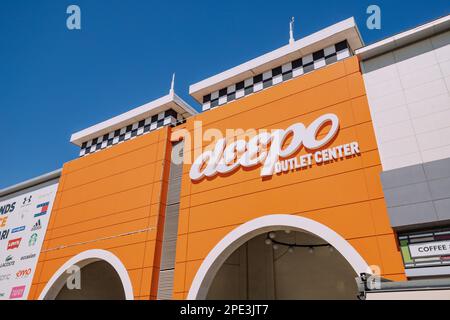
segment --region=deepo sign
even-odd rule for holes
[[[303,146],[309,150],[316,150],[322,148],[335,137],[339,129],[339,118],[334,114],[329,113],[321,116],[315,120],[307,127],[302,123],[296,123],[284,130],[280,129],[274,130],[270,133],[266,132],[261,133],[253,137],[247,142],[244,140],[238,140],[226,145],[226,140],[223,138],[218,140],[213,150],[210,150],[203,153],[195,160],[190,170],[190,176],[191,180],[196,181],[206,177],[211,177],[219,173],[223,174],[231,172],[240,166],[250,168],[262,163],[261,176],[268,176],[281,172],[283,167],[279,160],[291,157]],[[336,157],[342,157],[354,154],[359,153],[358,143],[354,142],[351,144],[338,147],[338,150],[332,150],[336,155]],[[327,134],[319,139],[317,136],[320,130],[327,124],[332,124]],[[309,154],[309,165],[315,158],[316,162],[320,161],[324,158],[322,154]],[[296,168],[297,158],[293,158],[290,162],[292,168]],[[308,159],[300,159],[299,163],[308,163]],[[289,137],[292,137],[289,143],[286,147],[284,145]]]

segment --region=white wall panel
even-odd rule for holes
[[[433,51],[433,47],[431,41],[427,39],[408,46],[404,47],[395,51],[394,52],[397,70],[400,76],[403,76],[416,71],[416,70],[426,68],[438,63],[435,55]]]
[[[406,103],[406,101],[402,90],[392,94],[381,97],[374,99],[373,100],[369,94],[368,95],[368,100],[369,98],[371,112],[373,115],[378,113],[379,112],[385,111],[398,107],[404,106]]]
[[[383,158],[387,158],[399,156],[406,155],[414,153],[419,153],[419,149],[415,136],[404,138],[386,142],[378,146]]]
[[[407,154],[403,154],[399,156],[397,156],[386,158],[381,157],[382,165],[383,163],[383,168],[385,171],[403,167],[411,166],[421,162],[422,157],[420,153],[418,152],[414,152],[416,153]]]
[[[414,103],[408,104],[408,109],[410,113],[411,118],[417,118],[446,110],[450,110],[450,97],[448,93],[444,93],[444,94],[419,101]]]
[[[416,164],[450,157],[450,31],[443,33],[382,55],[362,62],[362,67],[368,99],[381,159],[384,170],[390,170]]]
[[[445,81],[446,85],[447,88],[450,88],[450,76],[446,76],[448,77],[445,77]],[[450,90],[450,89],[447,89],[449,90]]]
[[[442,77],[438,80],[413,87],[404,90],[405,95],[407,104],[413,103],[419,101],[429,98],[435,97],[448,92],[444,81]]]
[[[402,122],[409,119],[409,115],[408,110],[406,105],[401,105],[401,106],[393,108],[380,112],[374,113],[372,117],[373,117],[373,121],[377,123],[377,127],[382,127]]]
[[[417,134],[417,138],[420,150],[424,150],[433,149],[450,145],[450,126],[443,129],[435,130],[425,133],[421,134]]]
[[[435,149],[424,150],[422,153],[422,158],[424,163],[441,159],[448,158],[450,154],[450,145],[448,146],[447,146]]]
[[[431,131],[445,128],[449,126],[450,112],[450,108],[443,111],[431,113],[423,116],[422,117],[412,118],[412,122],[414,130],[417,134],[425,133]]]
[[[431,39],[435,54],[438,62],[442,62],[450,60],[450,31],[446,31],[448,32],[436,36]]]
[[[450,57],[449,60],[441,62],[439,64],[441,71],[444,77],[446,77],[450,76]],[[450,53],[448,53],[449,54],[450,56]]]
[[[402,85],[399,77],[393,77],[395,78],[387,79],[379,83],[371,85],[371,92],[369,93],[368,94],[370,98],[375,99],[379,98],[384,97],[387,95],[393,94],[397,92],[402,90]]]
[[[415,72],[409,73],[401,77],[401,84],[397,85],[406,89],[414,88],[418,86],[422,85],[438,80],[443,77],[438,63],[426,68],[420,69]]]
[[[378,142],[383,143],[391,141],[395,141],[400,139],[414,136],[414,131],[412,125],[410,121],[406,120],[406,121],[401,122],[386,126],[380,127],[378,135]]]

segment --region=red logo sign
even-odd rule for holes
[[[13,239],[8,242],[7,250],[9,250],[13,249],[18,248],[22,239],[23,238],[16,238],[18,239]]]
[[[10,298],[11,299],[15,299],[23,297],[23,296],[25,289],[26,286],[25,285],[21,286],[13,287],[11,291]]]
[[[31,273],[31,268],[26,269],[20,270],[16,272],[16,278],[23,278],[28,277]]]

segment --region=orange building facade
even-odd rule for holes
[[[116,255],[123,263],[130,278],[133,288],[134,298],[155,297],[155,284],[157,280],[161,242],[161,229],[164,224],[164,203],[167,181],[167,173],[164,169],[168,161],[167,157],[169,138],[169,127],[164,129],[144,136],[131,142],[92,156],[66,163],[63,169],[52,215],[33,282],[30,298],[37,299],[42,290],[51,277],[69,258],[89,249],[104,249]],[[129,235],[117,236],[128,233]],[[76,244],[71,246],[66,244]]]
[[[203,105],[203,113],[198,113],[173,92],[153,102],[74,134],[71,141],[81,147],[80,157],[64,164],[27,298],[32,299],[251,299],[356,298],[358,291],[354,280],[364,274],[374,274],[384,281],[406,281],[407,277],[397,231],[392,228],[381,177],[383,170],[360,58],[352,53],[363,44],[352,18],[192,86],[191,95]],[[250,142],[256,132],[271,132],[267,141],[258,140],[256,152],[245,162],[243,154],[250,152]],[[224,164],[212,166],[214,154],[226,159]],[[284,134],[278,149],[272,154],[277,142],[276,132]],[[225,145],[219,146],[221,136],[226,137]],[[176,163],[177,154],[183,157],[183,163]]]
[[[285,128],[296,122],[309,123],[322,114],[333,113],[340,118],[340,132],[331,145],[338,145],[351,141],[359,141],[361,154],[353,158],[310,167],[300,170],[274,176],[266,180],[260,177],[258,169],[246,171],[241,169],[229,176],[219,177],[199,183],[191,183],[186,167],[184,171],[181,200],[174,293],[176,298],[184,298],[190,289],[194,276],[207,255],[219,241],[240,224],[265,215],[286,214],[305,217],[321,223],[337,232],[357,250],[368,264],[381,266],[382,276],[396,280],[405,279],[402,262],[394,234],[390,226],[384,202],[379,176],[381,169],[377,146],[373,131],[363,82],[357,58],[351,58],[264,92],[231,104],[216,112],[209,112],[195,118],[204,122],[204,127],[210,125],[223,130],[230,127]],[[192,130],[191,121],[187,121],[187,129]]]
[[[322,114],[333,113],[340,118],[340,132],[331,146],[358,140],[361,153],[355,157],[274,176],[267,180],[260,177],[258,170],[239,170],[231,175],[193,183],[189,177],[189,165],[183,165],[173,295],[173,299],[185,299],[199,268],[209,253],[220,240],[241,224],[265,215],[286,214],[304,217],[319,222],[341,235],[361,256],[370,265],[380,266],[381,276],[394,280],[405,280],[401,257],[394,233],[389,223],[379,176],[381,167],[361,72],[357,58],[353,57],[305,76],[215,110],[189,118],[183,127],[192,133],[194,129],[193,121],[203,121],[203,130],[211,126],[224,131],[228,128],[285,128],[296,122],[309,123]],[[52,276],[69,258],[89,249],[103,249],[113,253],[122,261],[129,275],[135,299],[156,299],[171,150],[171,133],[178,131],[177,127],[162,129],[107,150],[64,164],[54,206],[29,298],[37,299]],[[114,237],[131,232],[127,236]]]

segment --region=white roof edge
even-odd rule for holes
[[[230,84],[230,78],[236,78],[247,76],[246,73],[250,72],[254,69],[266,64],[279,60],[295,52],[300,52],[304,55],[314,52],[302,52],[308,47],[326,40],[333,36],[349,30],[355,30],[352,39],[349,39],[350,47],[354,50],[364,45],[363,41],[353,17],[351,17],[325,28],[305,37],[295,41],[293,44],[288,44],[284,46],[267,53],[234,67],[208,78],[194,84],[189,87],[189,94],[201,103],[199,93],[206,94],[214,91],[219,84],[223,84],[222,88]],[[215,89],[213,90],[205,90],[211,87]],[[245,79],[240,79],[235,82],[241,81]],[[211,91],[206,93],[206,91]]]
[[[174,93],[173,96],[174,101],[185,109],[191,116],[194,115],[198,114],[198,111],[196,110],[187,103],[180,97]]]
[[[0,197],[4,197],[11,194],[43,183],[59,178],[61,175],[62,169],[58,169],[53,171],[30,179],[5,188],[0,190]]]
[[[173,92],[171,93],[138,107],[114,117],[77,132],[71,135],[70,142],[79,146],[84,142],[122,128],[135,122],[173,107],[184,116],[191,116],[199,113]],[[164,108],[166,104],[168,106]]]
[[[355,54],[363,60],[382,54],[395,49],[421,40],[429,36],[445,31],[446,29],[450,29],[450,14],[434,20],[403,32],[397,34],[356,50]]]

